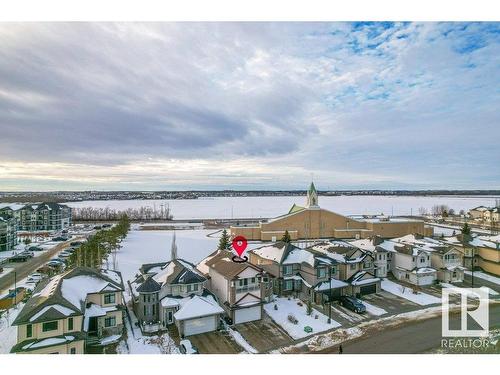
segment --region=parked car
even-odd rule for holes
[[[113,226],[110,224],[104,224],[103,223],[102,228],[109,228]]]
[[[18,255],[13,256],[9,258],[8,258],[10,262],[26,262],[30,257],[26,255],[20,254],[16,254]]]
[[[75,247],[81,246],[84,243],[80,241],[74,241],[70,243],[70,246]]]
[[[60,236],[52,238],[52,241],[59,242],[68,240],[67,239],[67,238]]]
[[[34,253],[31,251],[25,250],[23,251],[19,254],[24,255],[30,258],[34,257]]]
[[[59,258],[66,258],[70,256],[71,256],[71,252],[69,252],[65,250],[66,251],[62,251],[59,255]]]
[[[101,225],[97,225],[93,227],[94,230],[98,230],[102,229],[102,226]]]
[[[180,345],[179,348],[181,353],[184,354],[199,354],[199,352],[197,348],[193,345],[192,344],[189,339],[185,339],[180,341]]]
[[[30,275],[29,275],[27,279],[27,283],[37,283],[43,279],[43,276],[39,273],[34,273]]]
[[[29,251],[35,252],[36,251],[43,251],[44,249],[42,247],[38,246],[30,246],[26,249]]]
[[[347,296],[342,296],[339,301],[342,306],[347,308],[348,309],[357,313],[362,313],[366,312],[366,308],[364,304],[359,300],[353,297]]]

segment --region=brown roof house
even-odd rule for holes
[[[219,301],[227,314],[234,324],[243,323],[262,319],[262,306],[269,296],[269,276],[259,267],[248,262],[239,263],[232,260],[234,255],[231,251],[223,250],[218,250],[210,255],[198,265],[198,269],[205,273],[209,281],[209,289],[217,296]]]

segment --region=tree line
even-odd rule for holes
[[[127,215],[120,216],[119,223],[106,230],[100,230],[92,236],[85,242],[78,247],[68,259],[68,268],[80,266],[89,267],[98,269],[103,267],[115,270],[117,266],[116,260],[117,252],[121,247],[121,242],[127,235],[130,228],[130,221]]]
[[[113,209],[108,207],[102,208],[90,207],[72,208],[72,218],[76,221],[115,221],[120,219],[121,217],[126,216],[132,221],[165,220],[172,220],[173,218],[169,207],[161,205],[160,209],[153,208],[149,206],[143,206],[136,208],[130,208],[122,210]]]

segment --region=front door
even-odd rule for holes
[[[167,324],[172,324],[173,322],[173,313],[172,311],[168,311],[167,314]]]
[[[90,317],[89,322],[89,326],[88,330],[89,334],[92,334],[97,332],[98,325],[97,324],[97,317]]]

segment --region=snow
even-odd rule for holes
[[[77,308],[80,309],[82,308],[82,303],[84,303],[88,294],[95,293],[100,291],[109,284],[108,282],[96,277],[84,275],[78,276],[67,279],[63,279],[61,288],[62,296],[69,302]]]
[[[387,311],[383,309],[373,305],[369,303],[364,300],[362,300],[363,305],[365,305],[366,309],[367,312],[372,315],[378,316],[383,315],[387,313]]]
[[[142,206],[157,207],[161,204],[168,204],[175,219],[182,219],[187,220],[195,218],[236,218],[240,217],[251,218],[270,218],[281,215],[286,214],[294,203],[303,204],[306,198],[303,194],[299,196],[242,197],[210,197],[197,199],[179,200],[115,200],[70,202],[66,204],[71,207],[108,207],[115,209],[137,208]],[[418,208],[423,207],[430,211],[434,205],[445,204],[457,212],[462,209],[467,210],[481,205],[490,206],[494,204],[495,196],[361,196],[319,196],[319,207],[346,215],[392,213],[396,215],[418,214]]]
[[[28,344],[22,347],[23,351],[29,348],[36,348],[61,344],[65,343],[69,341],[73,341],[75,337],[71,336],[65,336],[62,338],[49,338],[33,343]]]
[[[5,312],[0,319],[0,354],[4,354],[9,353],[11,349],[17,342],[17,326],[12,326],[13,322],[21,311],[24,306],[24,303],[20,303],[15,307],[10,309]]]
[[[314,255],[308,251],[300,249],[296,249],[298,250],[292,250],[285,259],[284,258],[283,264],[299,264],[306,263],[310,265],[312,267],[314,267]]]
[[[299,275],[296,275],[292,276],[287,276],[283,277],[284,280],[288,280],[301,281],[306,287],[311,288],[311,285],[305,280],[300,276]]]
[[[285,247],[277,247],[272,245],[270,246],[266,246],[262,247],[252,250],[253,253],[265,259],[272,260],[270,261],[280,262],[284,251]]]
[[[58,311],[64,315],[68,316],[75,312],[74,311],[66,307],[62,306],[58,304],[53,304],[55,305],[49,305],[45,307],[37,313],[33,315],[30,319],[31,322],[35,321],[38,317],[42,316],[45,312],[52,308],[56,309]]]
[[[332,289],[340,288],[348,286],[348,284],[340,280],[338,280],[333,278],[330,280],[330,284],[327,280],[327,282],[323,282],[318,286],[315,289],[315,291],[320,291]]]
[[[445,288],[449,289],[459,294],[461,294],[461,290],[465,288],[461,288],[451,284],[443,282],[441,282],[440,285]],[[499,294],[499,293],[495,291],[490,288],[484,286],[479,288],[485,291],[490,295],[495,296]],[[477,293],[470,291],[472,292],[466,293],[470,296],[476,297],[480,298],[480,297]]]
[[[331,324],[327,324],[328,317],[314,309],[309,317],[307,314],[307,308],[305,303],[301,302],[302,306],[296,304],[301,301],[297,299],[277,298],[275,300],[275,301],[264,305],[265,312],[294,339],[299,339],[341,326],[338,322],[331,320]],[[291,314],[298,320],[298,324],[294,324],[289,321],[287,317]],[[304,327],[308,326],[313,329],[312,333],[308,333],[304,331]],[[274,305],[278,305],[278,310],[274,310]],[[318,319],[314,319],[317,314]]]
[[[172,275],[175,269],[175,265],[172,261],[163,269],[160,272],[153,276],[153,278],[157,283],[161,285],[165,283],[170,275]]]
[[[122,336],[120,335],[111,335],[113,336],[106,337],[100,340],[100,345],[107,345],[115,343],[119,341],[120,340]]]
[[[181,306],[179,310],[174,314],[175,320],[183,320],[223,313],[224,311],[215,301],[201,296],[195,295],[196,296],[184,298],[180,302]]]
[[[179,305],[179,299],[178,299],[166,297],[162,299],[161,300],[160,302],[163,307],[175,307]]]
[[[396,283],[386,279],[382,279],[381,285],[382,289],[388,292],[397,296],[408,300],[422,306],[434,304],[441,303],[441,299],[424,293],[419,292],[418,294],[414,294],[412,289]]]
[[[370,279],[365,279],[357,281],[354,281],[350,283],[353,285],[358,286],[372,283],[376,282],[380,280],[379,278],[368,278]]]
[[[258,350],[256,349],[247,342],[240,333],[236,331],[229,327],[225,327],[227,331],[236,342],[239,345],[247,352],[249,353],[256,354],[258,353]]]
[[[134,279],[141,264],[150,263],[164,262],[170,260],[170,250],[172,239],[172,231],[149,231],[131,230],[125,239],[121,242],[122,247],[117,253],[117,270],[121,272],[124,281]],[[217,246],[219,240],[218,236],[210,237],[206,236],[214,231],[212,230],[180,230],[176,232],[176,241],[178,249],[178,257],[195,264],[213,252]]]
[[[500,278],[478,271],[475,271],[473,274],[474,276],[498,285],[500,285]],[[472,276],[472,272],[467,270],[463,272],[465,273]]]

